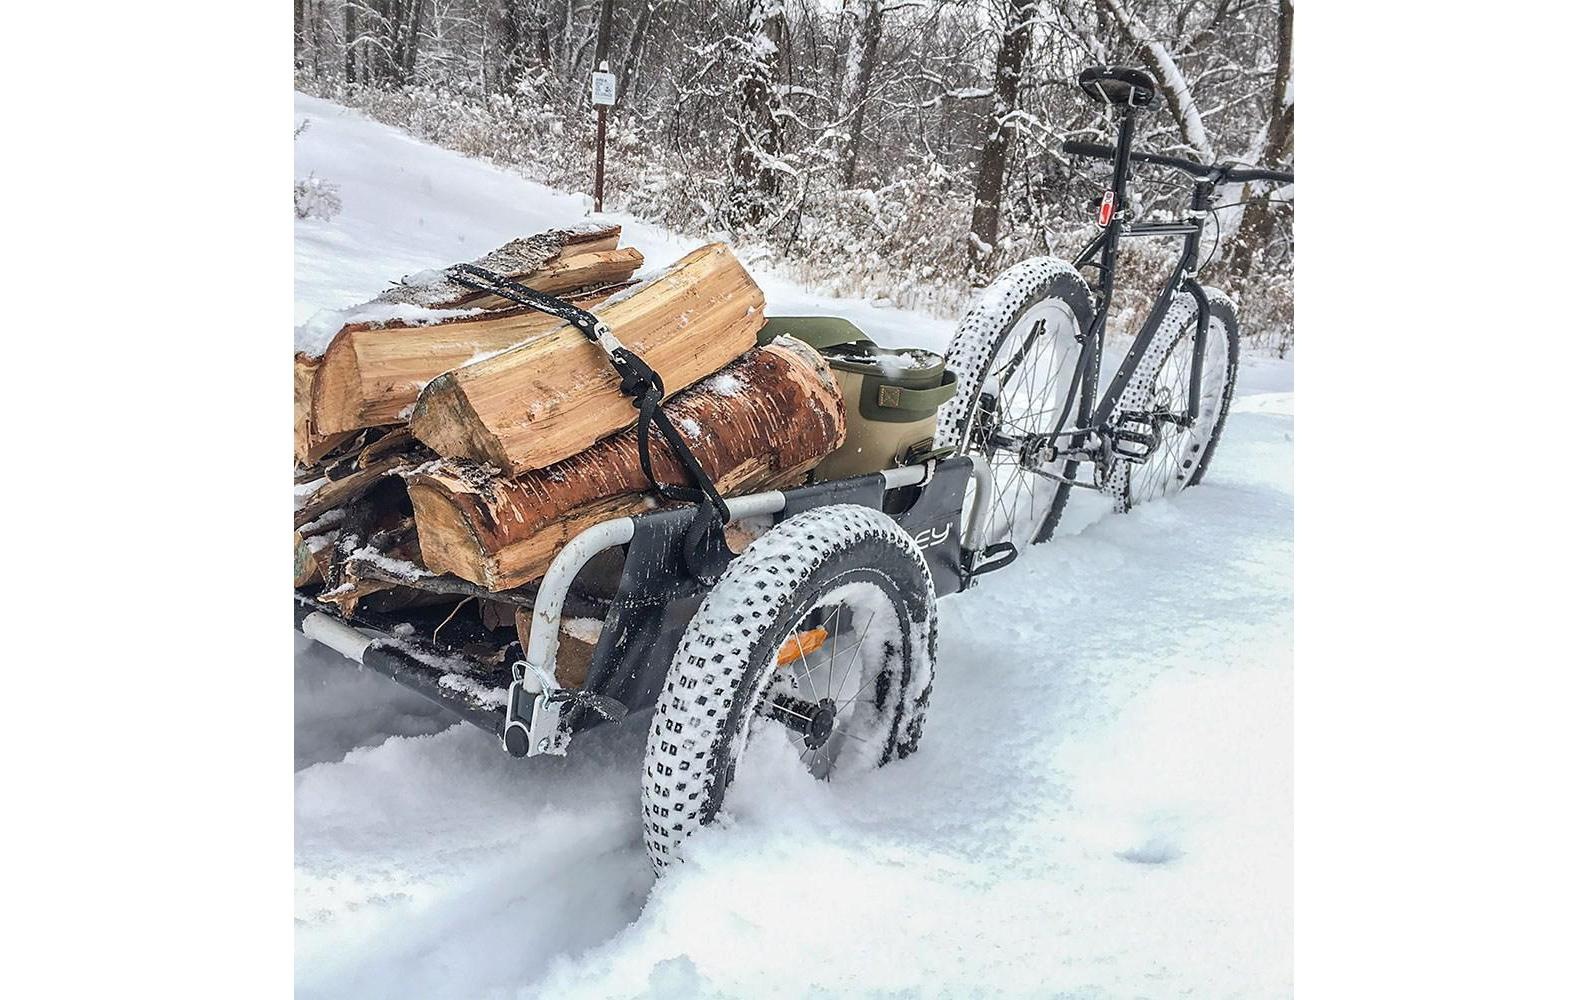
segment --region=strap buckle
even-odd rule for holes
[[[661,406],[667,392],[659,374],[631,350],[625,348],[601,318],[559,298],[535,290],[478,265],[456,264],[446,270],[449,278],[463,286],[490,293],[567,321],[603,350],[620,380],[620,391],[631,399],[639,414],[637,423],[639,456],[642,470],[654,491],[667,499],[696,503],[699,509],[686,537],[685,566],[703,583],[713,583],[733,557],[722,531],[730,515],[727,504]],[[650,432],[653,424],[676,457],[691,487],[660,483],[656,478],[650,453]],[[556,690],[555,683],[549,683],[546,690]]]

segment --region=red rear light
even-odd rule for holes
[[[1108,191],[1103,196],[1100,203],[1098,217],[1098,226],[1107,227],[1113,215],[1115,204],[1115,195],[1113,191]]]

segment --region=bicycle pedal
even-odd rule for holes
[[[1143,464],[1158,446],[1160,439],[1155,424],[1147,414],[1127,413],[1122,415],[1112,432],[1112,450],[1114,458],[1135,464]]]

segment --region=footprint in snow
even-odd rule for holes
[[[1116,856],[1126,861],[1141,864],[1160,865],[1172,862],[1183,856],[1184,852],[1170,839],[1156,835],[1131,848],[1116,853]]]

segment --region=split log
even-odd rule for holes
[[[576,690],[584,687],[604,623],[597,619],[564,617],[560,625],[554,674],[559,686]],[[514,622],[521,648],[528,650],[533,620],[533,610],[519,606],[515,609]]]
[[[323,567],[320,561],[320,552],[329,541],[325,536],[304,537],[299,531],[294,530],[294,587],[298,588],[323,579]]]
[[[298,352],[294,357],[294,454],[300,465],[307,465],[323,457],[351,435],[351,431],[325,435],[318,434],[313,430],[312,413],[313,383],[321,361]]]
[[[307,498],[296,510],[294,516],[295,528],[304,526],[332,509],[346,505],[362,497],[382,479],[412,464],[409,459],[401,455],[395,455],[381,460],[366,468],[329,482]]]
[[[549,262],[533,274],[515,280],[535,290],[559,296],[573,291],[615,285],[628,281],[644,262],[644,256],[635,248],[622,248],[560,257]],[[454,307],[495,309],[516,307],[516,303],[487,292],[476,292],[459,300]]]
[[[631,429],[552,466],[510,478],[469,460],[445,459],[422,465],[406,475],[425,566],[438,573],[450,573],[495,591],[523,585],[542,576],[561,545],[584,528],[607,518],[637,513],[655,505],[639,463],[637,430]],[[813,349],[788,338],[781,338],[670,400],[664,408],[704,468],[726,495],[779,486],[795,481],[842,443],[845,431],[842,396],[827,365]],[[658,438],[653,440],[652,457],[659,480],[682,485],[687,480],[670,449]]]
[[[417,447],[417,443],[407,428],[399,428],[386,433],[360,450],[353,463],[356,468],[361,469],[369,468],[378,458]]]
[[[409,424],[417,438],[443,456],[474,459],[514,474],[550,466],[635,423],[636,412],[601,350],[570,325],[434,378],[422,391]],[[707,245],[683,257],[661,276],[594,310],[622,342],[661,374],[669,393],[681,391],[752,348],[763,321],[764,295],[724,244]]]
[[[311,372],[312,384],[307,403],[308,439],[297,455],[300,464],[313,460],[316,442],[330,438],[338,440],[361,428],[401,423],[427,383],[445,371],[507,349],[525,340],[557,330],[562,324],[557,318],[522,307],[422,325],[354,323],[341,328]],[[570,299],[583,308],[595,308],[618,289],[610,289]],[[321,456],[335,444],[318,450]]]
[[[516,280],[525,281],[558,261],[581,255],[617,250],[622,228],[614,225],[590,224],[548,231],[512,240],[470,263]],[[383,291],[373,302],[394,305],[409,305],[435,309],[459,308],[472,300],[489,308],[492,303],[505,306],[507,301],[491,296],[489,302],[479,303],[480,293],[469,287],[452,281],[443,270],[420,272]],[[564,288],[582,287],[575,283]]]

